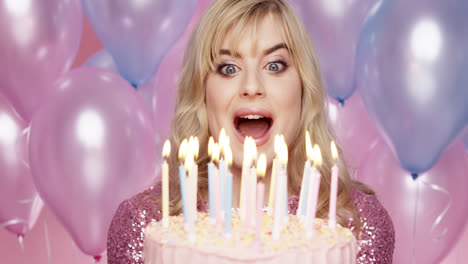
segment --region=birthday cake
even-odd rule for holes
[[[327,220],[315,219],[313,237],[306,239],[304,226],[296,215],[289,215],[287,222],[282,229],[280,239],[273,239],[272,233],[273,223],[273,218],[267,214],[263,215],[260,239],[256,239],[253,231],[246,227],[239,217],[237,211],[232,211],[232,235],[229,239],[224,235],[222,229],[211,221],[208,214],[198,213],[197,222],[191,232],[186,232],[183,216],[170,216],[168,228],[164,228],[161,222],[154,222],[148,225],[145,232],[144,253],[145,264],[198,263],[252,263],[275,264],[284,263],[347,264],[356,263],[357,243],[352,233],[349,229],[338,226],[334,229],[329,228]],[[192,233],[193,239],[187,238]]]

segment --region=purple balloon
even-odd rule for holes
[[[468,127],[463,133],[461,139],[463,142],[467,151],[468,151]]]
[[[130,85],[118,75],[97,68],[83,67],[69,72],[61,77],[54,86],[56,93],[54,100],[42,107],[32,120],[29,146],[31,167],[35,184],[41,196],[71,235],[78,247],[85,253],[92,256],[98,256],[106,249],[107,232],[113,216],[119,204],[125,199],[142,190],[152,183],[156,159],[154,134],[149,114],[146,110],[144,104]]]
[[[0,8],[0,55],[1,59],[0,66],[0,90],[25,120],[29,121],[34,113],[50,95],[52,83],[62,74],[70,68],[78,50],[81,35],[83,14],[80,0],[17,1],[2,1]]]
[[[331,1],[327,0],[289,0],[295,8],[298,14],[309,33],[312,41],[317,52],[324,78],[324,82],[325,88],[330,96],[341,102],[343,102],[352,95],[355,89],[354,82],[355,62],[355,58],[359,34],[365,19],[371,9],[380,0],[335,0]]]
[[[337,143],[341,146],[346,164],[352,174],[355,170],[360,168],[364,160],[367,158],[368,154],[379,141],[380,137],[374,125],[370,119],[365,109],[361,99],[359,93],[354,93],[346,102],[343,106],[335,101],[337,100],[329,99],[328,111],[329,113],[329,119],[337,138]]]
[[[91,66],[96,67],[114,72],[118,74],[118,69],[112,56],[107,50],[103,49],[90,56],[84,64],[84,66]]]
[[[118,67],[120,74],[134,85],[140,85],[146,82],[153,74],[167,51],[183,32],[191,18],[196,6],[197,0],[174,0],[170,1],[164,0],[142,1],[114,0],[83,0],[84,9],[91,24],[105,47],[112,55]]]
[[[6,229],[18,235],[22,236],[32,228],[37,220],[43,207],[43,203],[34,185],[29,166],[29,161],[27,147],[28,125],[19,115],[3,96],[0,96],[0,227],[6,227]]]
[[[458,141],[445,153],[434,167],[413,180],[410,174],[400,167],[385,143],[381,141],[371,153],[360,174],[360,180],[369,185],[375,190],[379,199],[392,217],[396,235],[396,243],[394,255],[394,263],[440,263],[460,237],[466,223],[468,215],[468,193],[465,188],[468,184],[468,178],[466,174],[468,170],[468,160],[463,145]]]
[[[459,0],[437,1],[417,0],[411,1],[396,0],[385,1],[369,17],[362,32],[357,61],[357,84],[366,107],[387,142],[403,167],[410,172],[419,173],[430,169],[447,147],[460,133],[468,122],[468,105],[465,101],[468,97],[468,21],[468,1]]]

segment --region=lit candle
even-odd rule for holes
[[[189,139],[188,147],[188,151],[184,162],[184,168],[187,174],[187,177],[185,181],[186,192],[187,202],[187,217],[186,215],[188,225],[191,230],[194,220],[193,197],[193,179],[194,181],[193,170],[194,158],[193,153],[192,142],[193,138]]]
[[[283,135],[280,135],[281,140],[283,148],[283,152],[285,156],[286,161],[284,165],[283,165],[281,169],[281,173],[284,173],[285,177],[284,190],[285,188],[284,193],[285,197],[282,206],[283,206],[284,216],[284,224],[282,227],[286,226],[289,219],[288,214],[288,181],[287,172],[288,152],[288,148]]]
[[[213,181],[213,189],[214,195],[213,193],[214,201],[214,208],[216,219],[216,228],[218,231],[221,227],[222,222],[222,218],[220,200],[221,192],[220,194],[219,181],[219,170],[215,169],[214,168]],[[214,163],[219,161],[220,152],[218,143],[215,143],[213,147],[213,159]]]
[[[179,148],[179,150],[178,157],[181,162],[181,164],[179,167],[179,177],[183,207],[184,222],[186,226],[188,224],[187,219],[187,204],[185,180],[187,176],[186,171],[184,167],[184,161],[188,151],[188,143],[187,139],[184,139],[181,144]]]
[[[226,179],[226,192],[225,219],[225,235],[228,239],[232,237],[231,229],[231,225],[232,221],[231,217],[232,209],[231,211],[232,205],[232,175],[230,171],[229,170],[229,166],[233,165],[232,164],[232,151],[229,145],[226,145],[225,148],[226,167],[227,168]]]
[[[285,191],[286,191],[285,187],[287,180],[287,170],[286,172],[288,159],[287,147],[284,147],[282,143],[279,151],[280,171],[277,177],[276,193],[275,196],[273,227],[272,236],[274,240],[280,240],[280,233],[282,229],[282,225],[284,224],[284,208],[286,201],[285,202],[286,195]]]
[[[306,131],[305,140],[305,144],[307,156],[308,158],[305,163],[300,193],[300,197],[298,205],[297,213],[296,214],[299,218],[303,220],[303,218],[306,214],[307,202],[309,187],[309,178],[311,167],[311,163],[310,161],[312,157],[312,151],[313,153],[310,137],[310,135],[308,131]]]
[[[309,185],[310,190],[308,194],[307,210],[306,221],[306,235],[308,239],[313,238],[314,227],[317,205],[319,193],[321,177],[320,173],[318,169],[322,163],[321,153],[318,145],[314,145],[314,165],[311,170],[311,179]]]
[[[257,198],[256,215],[255,236],[256,244],[259,245],[261,237],[260,238],[262,228],[263,210],[263,205],[265,189],[264,179],[266,170],[266,158],[265,154],[262,153],[259,158],[257,164]]]
[[[280,139],[278,135],[275,135],[274,149],[275,153],[275,158],[273,159],[271,173],[270,185],[269,194],[268,206],[267,211],[269,216],[270,215],[271,216],[273,211],[274,205],[275,189],[276,175],[278,171],[279,160],[278,157],[278,151],[280,142],[279,141]]]
[[[239,214],[242,221],[245,221],[246,213],[246,186],[248,182],[249,171],[251,166],[251,137],[247,136],[244,141],[244,155],[241,176],[241,181],[239,205]]]
[[[163,227],[166,228],[169,226],[169,185],[168,164],[166,160],[169,157],[170,153],[170,141],[166,140],[163,147],[163,154],[164,161],[161,168],[162,170],[162,219]]]
[[[220,186],[219,184],[220,193],[224,194],[226,192],[224,191],[225,185],[225,179],[226,175],[224,174],[225,172],[225,164],[223,156],[225,155],[224,148],[225,150],[226,139],[226,135],[225,130],[223,127],[220,132],[219,139],[220,159],[218,164],[219,168],[219,180]],[[220,198],[221,212],[221,213],[224,217],[225,196],[223,194]]]
[[[256,210],[256,192],[257,176],[257,172],[255,166],[254,166],[257,159],[257,150],[256,145],[254,140],[252,138],[251,143],[251,166],[248,177],[247,189],[248,187],[246,200],[247,206],[247,213],[246,217],[249,228],[253,230],[255,226]]]
[[[339,170],[336,164],[337,158],[338,158],[338,154],[336,146],[334,142],[332,140],[331,145],[331,149],[332,155],[334,162],[334,164],[331,169],[331,182],[330,197],[329,218],[329,227],[333,229],[336,227],[336,208],[337,198],[338,178],[338,174]]]
[[[192,204],[193,216],[193,221],[196,222],[197,220],[197,207],[198,177],[198,166],[196,162],[199,152],[199,142],[198,137],[194,137],[192,143],[192,154],[193,160],[191,169],[192,187],[191,185],[192,191],[192,195],[191,200]]]
[[[209,197],[209,205],[210,219],[213,224],[216,220],[215,208],[214,203],[214,170],[215,172],[213,161],[213,155],[214,141],[212,137],[209,138],[208,149],[208,154],[210,157],[210,161],[208,164],[208,177]]]

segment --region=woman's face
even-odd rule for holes
[[[254,51],[254,37],[248,28],[240,40],[238,48],[234,50],[229,50],[229,32],[220,52],[220,61],[216,66],[216,70],[208,74],[206,84],[206,101],[210,134],[217,140],[221,128],[225,128],[231,144],[234,166],[240,168],[243,160],[243,144],[246,136],[254,137],[257,147],[258,153],[265,153],[270,161],[274,156],[274,138],[276,134],[283,134],[288,146],[299,132],[301,104],[301,83],[299,74],[292,57],[288,51],[280,30],[281,24],[275,20],[274,15],[267,15],[257,27],[256,42],[256,47]]]

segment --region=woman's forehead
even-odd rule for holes
[[[214,52],[218,55],[226,54],[237,57],[240,57],[246,53],[256,54],[266,52],[276,46],[281,45],[281,48],[289,48],[284,32],[285,31],[283,25],[278,17],[271,14],[269,14],[256,21],[251,20],[246,23],[232,25],[226,32],[221,40],[220,46]]]

